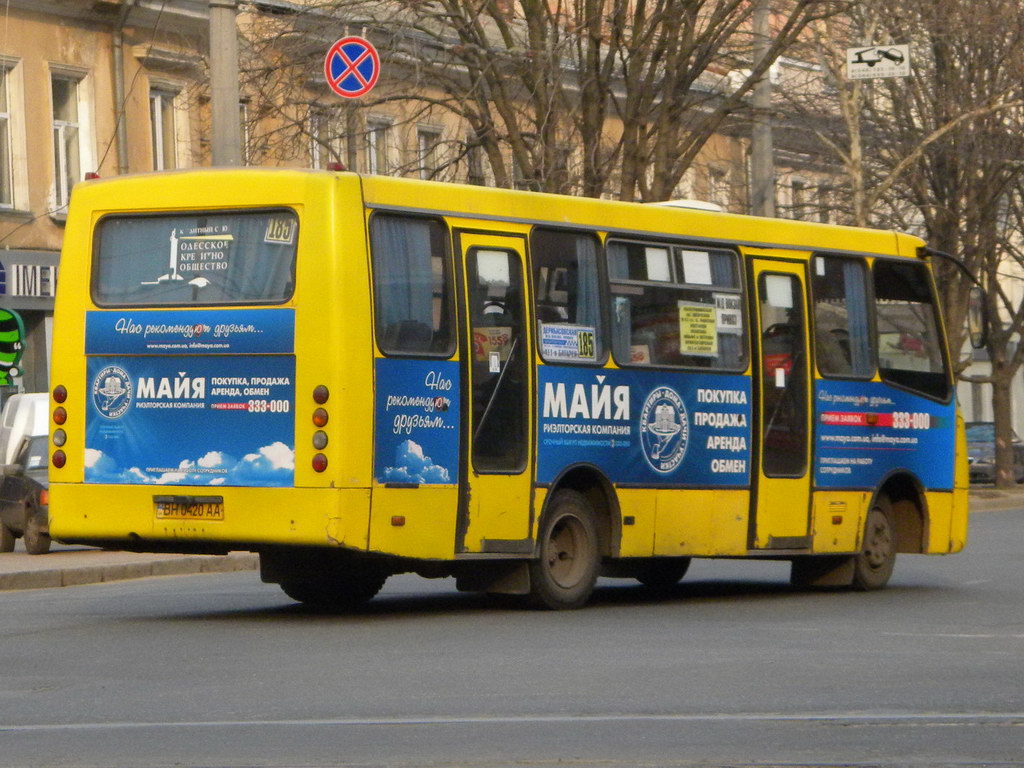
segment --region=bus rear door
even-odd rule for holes
[[[468,338],[462,380],[468,384],[464,399],[464,433],[457,551],[526,554],[532,553],[530,505],[531,501],[530,400],[532,370],[530,341],[526,319],[525,240],[522,236],[481,234],[462,231],[457,233],[458,252],[461,256],[465,332]]]
[[[755,258],[751,264],[752,314],[756,321],[755,345],[759,346],[754,372],[755,412],[758,422],[751,517],[749,536],[751,549],[804,549],[810,546],[810,522],[809,507],[810,485],[809,461],[810,453],[808,396],[810,392],[804,262]]]

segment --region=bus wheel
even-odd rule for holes
[[[687,557],[679,558],[660,558],[649,560],[637,570],[635,577],[643,586],[650,590],[658,592],[668,591],[682,579],[690,566],[691,558]]]
[[[555,610],[579,608],[587,602],[593,590],[598,571],[599,559],[597,533],[591,508],[585,497],[576,491],[566,489],[557,492],[552,499],[541,527],[539,539],[539,557],[530,563],[530,601],[536,607]]]
[[[49,552],[51,545],[51,537],[47,534],[42,532],[38,514],[34,508],[30,506],[27,510],[26,515],[26,520],[23,538],[26,552],[31,555],[36,555],[45,554]]]
[[[4,524],[0,522],[0,553],[14,552],[16,538],[13,532]]]
[[[861,553],[854,557],[854,567],[853,588],[864,591],[884,588],[889,580],[895,564],[897,545],[895,530],[892,524],[891,505],[887,495],[880,494],[867,516]]]
[[[343,611],[356,609],[366,604],[378,593],[385,583],[387,575],[380,573],[367,573],[348,577],[343,580],[308,582],[282,582],[280,585],[285,594],[297,601],[315,608]]]

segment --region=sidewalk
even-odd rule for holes
[[[27,554],[19,541],[14,553],[0,553],[0,591],[71,586],[158,576],[229,572],[258,569],[258,557],[255,553],[237,552],[223,556],[201,555],[152,554],[108,551],[85,547],[55,545],[49,554],[32,556]]]
[[[224,556],[206,555],[151,554],[108,551],[85,547],[56,545],[48,555],[28,556],[19,540],[16,552],[0,554],[0,591],[82,585],[147,577],[258,570],[258,557],[255,553],[235,552]],[[972,513],[1024,508],[1024,485],[1005,490],[986,487],[972,488],[970,495]]]

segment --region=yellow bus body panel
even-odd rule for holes
[[[253,541],[276,542],[309,546],[339,546],[366,550],[370,500],[370,489],[252,488],[222,488],[215,492],[224,496],[224,520],[166,520],[157,518],[154,506],[154,494],[211,496],[211,488],[182,486],[162,487],[125,485],[111,486],[96,484],[51,484],[50,526],[55,535],[70,539],[127,539],[129,543],[138,539],[168,541],[196,541],[230,544]],[[110,500],[118,500],[112,514]]]
[[[706,555],[736,556],[746,554],[749,518],[750,492],[746,490],[706,489],[692,490],[676,490],[658,489],[656,493],[657,522],[654,554],[675,556]]]
[[[858,550],[868,507],[872,494],[864,491],[819,491],[814,493],[812,516],[813,551],[817,553],[846,553]]]

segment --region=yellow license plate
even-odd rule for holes
[[[224,502],[222,496],[154,496],[154,503],[155,515],[157,519],[168,520],[224,520]]]

